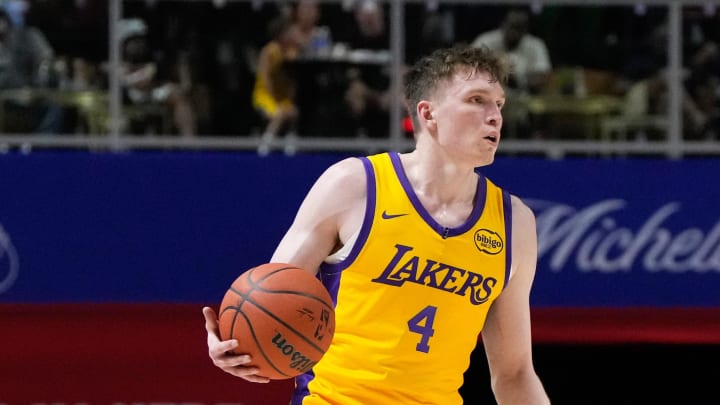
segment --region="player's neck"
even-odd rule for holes
[[[417,150],[400,156],[403,164],[403,168],[411,185],[418,195],[425,195],[435,200],[448,202],[459,201],[472,202],[475,195],[478,176],[474,171],[474,167],[466,165],[460,165],[448,159],[431,154],[425,154]]]

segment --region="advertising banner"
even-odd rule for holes
[[[270,156],[261,158],[251,153],[161,152],[108,153],[96,152],[36,152],[0,155],[0,358],[0,405],[98,405],[102,404],[285,405],[292,386],[290,379],[257,386],[226,374],[210,364],[200,307],[218,304],[229,285],[242,271],[269,260],[276,244],[292,221],[303,196],[326,167],[347,156],[341,155]],[[716,178],[720,170],[719,160],[585,159],[548,160],[527,158],[504,158],[479,171],[526,202],[536,214],[539,246],[537,272],[531,298],[535,343],[720,343],[720,187]]]
[[[0,302],[30,303],[53,302],[212,302],[241,271],[269,260],[275,246],[292,220],[303,196],[326,167],[345,156],[334,155],[259,158],[252,153],[120,153],[39,153],[0,157],[0,284]],[[537,213],[539,260],[532,302],[535,307],[615,307],[638,306],[665,307],[720,307],[720,185],[715,177],[720,171],[720,160],[636,160],[503,158],[480,172],[523,199]]]

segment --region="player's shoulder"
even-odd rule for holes
[[[361,159],[356,157],[349,157],[338,161],[329,166],[325,171],[324,175],[346,179],[350,179],[358,177],[364,177],[365,173],[364,166]]]
[[[334,163],[327,168],[320,177],[318,181],[325,184],[339,187],[344,190],[350,190],[365,191],[366,187],[366,173],[361,159],[354,157],[349,157]]]
[[[513,221],[517,225],[534,227],[536,219],[534,213],[530,207],[519,197],[515,195],[511,194],[510,196],[511,200],[512,214]]]

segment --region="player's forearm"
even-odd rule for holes
[[[493,379],[492,386],[496,401],[498,405],[548,405],[551,403],[539,378],[533,371],[528,371],[518,375],[513,378],[504,378]]]

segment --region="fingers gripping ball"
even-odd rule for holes
[[[323,357],[333,338],[335,327],[335,315],[333,301],[323,284],[309,272],[291,265],[279,263],[266,263],[245,271],[234,281],[222,300],[219,315],[219,332],[222,340],[237,339],[240,345],[232,352],[239,354],[251,354],[252,365],[260,369],[259,375],[272,379],[288,379],[308,371]]]

